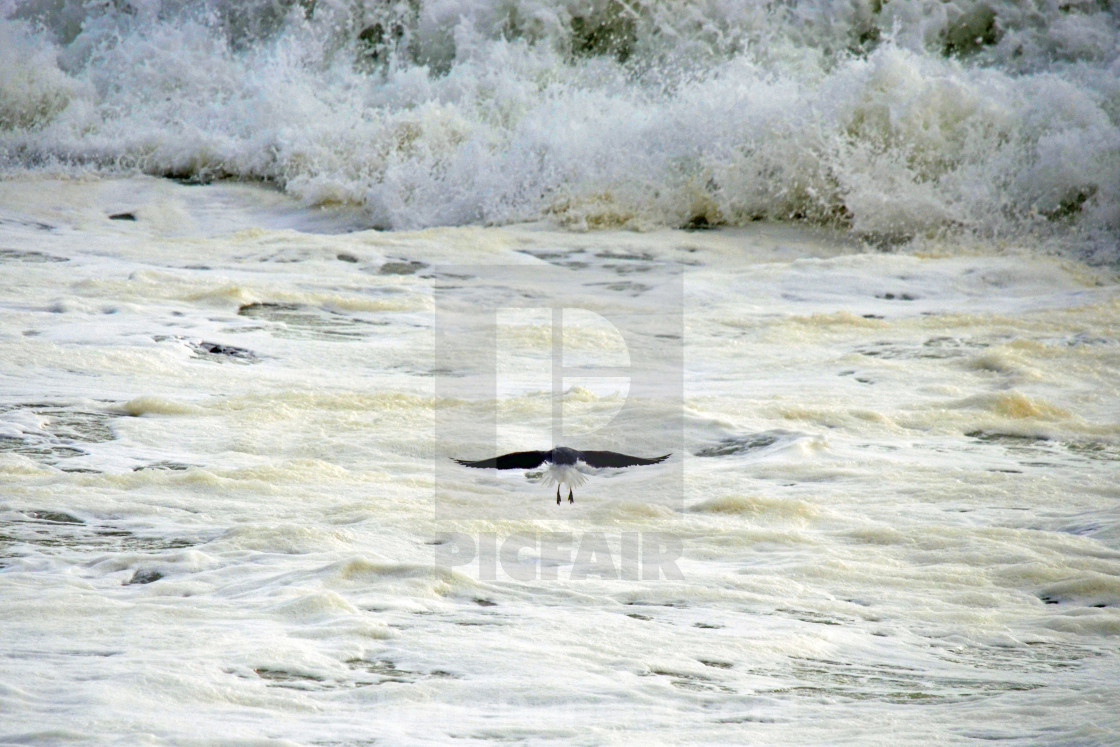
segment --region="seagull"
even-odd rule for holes
[[[583,484],[588,477],[580,468],[581,464],[593,469],[606,468],[619,468],[657,464],[668,458],[671,454],[653,458],[644,458],[608,451],[581,451],[566,447],[557,447],[548,451],[533,451],[515,452],[477,461],[454,459],[458,464],[473,468],[520,469],[529,470],[547,463],[547,476],[549,487],[554,482],[557,486],[556,503],[561,504],[560,484],[569,483],[568,503],[574,503],[572,488]]]

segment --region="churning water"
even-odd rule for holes
[[[0,742],[137,744],[916,743],[1113,744],[1120,740],[1120,284],[1120,28],[1115,4],[1098,2],[419,2],[7,2],[0,3]],[[552,447],[559,411],[568,445],[673,457],[661,465],[595,475],[563,506],[533,474],[465,470],[449,460]]]

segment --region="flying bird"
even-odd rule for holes
[[[457,463],[472,468],[517,469],[530,470],[547,463],[548,485],[557,484],[556,503],[561,504],[560,486],[563,482],[569,485],[568,503],[574,503],[573,487],[581,486],[589,476],[579,469],[582,465],[593,469],[626,467],[657,464],[668,458],[671,454],[653,458],[642,458],[609,451],[581,451],[566,447],[557,447],[551,450],[515,452],[477,461],[454,459]]]

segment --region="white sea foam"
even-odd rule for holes
[[[87,8],[76,2],[10,2],[3,22],[0,141],[7,171],[50,165],[135,169],[192,180],[228,177],[275,182],[310,205],[350,204],[362,208],[369,224],[395,228],[511,222],[550,217],[578,227],[679,225],[696,222],[743,224],[759,218],[848,225],[859,236],[895,240],[946,232],[1047,237],[1112,258],[1120,217],[1120,29],[1114,8],[1093,3],[1044,4],[1028,13],[1019,3],[848,3],[813,0],[783,4],[669,2],[426,2],[389,5],[337,2],[224,4],[150,1]]]
[[[407,744],[505,741],[917,745],[999,739],[1017,744],[1120,744],[1116,678],[1120,609],[1119,292],[1114,271],[1069,256],[1115,261],[1118,111],[1115,8],[1098,3],[645,2],[187,3],[0,0],[0,602],[0,742]],[[450,460],[548,446],[559,404],[569,445],[673,457],[658,466],[598,471],[568,506],[522,473],[464,469]],[[432,314],[493,309],[495,355],[476,337],[449,356]],[[627,329],[618,315],[661,313],[673,282],[681,330]],[[620,372],[655,350],[658,375],[681,368],[656,398]],[[554,309],[564,306],[563,397],[551,399]],[[441,388],[476,376],[475,364],[493,366],[493,388]],[[613,420],[630,401],[646,409],[624,436]],[[743,225],[689,232],[666,228],[701,218]],[[413,231],[356,230],[464,224]]]

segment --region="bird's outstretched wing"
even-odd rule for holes
[[[645,458],[632,456],[609,451],[583,451],[582,460],[589,466],[595,468],[620,468],[632,466],[650,465],[662,462],[672,454],[668,454],[654,458]]]
[[[543,463],[551,452],[545,451],[527,451],[523,452],[516,452],[498,456],[493,458],[476,461],[453,459],[458,463],[467,467],[478,468],[513,469],[532,469]]]

